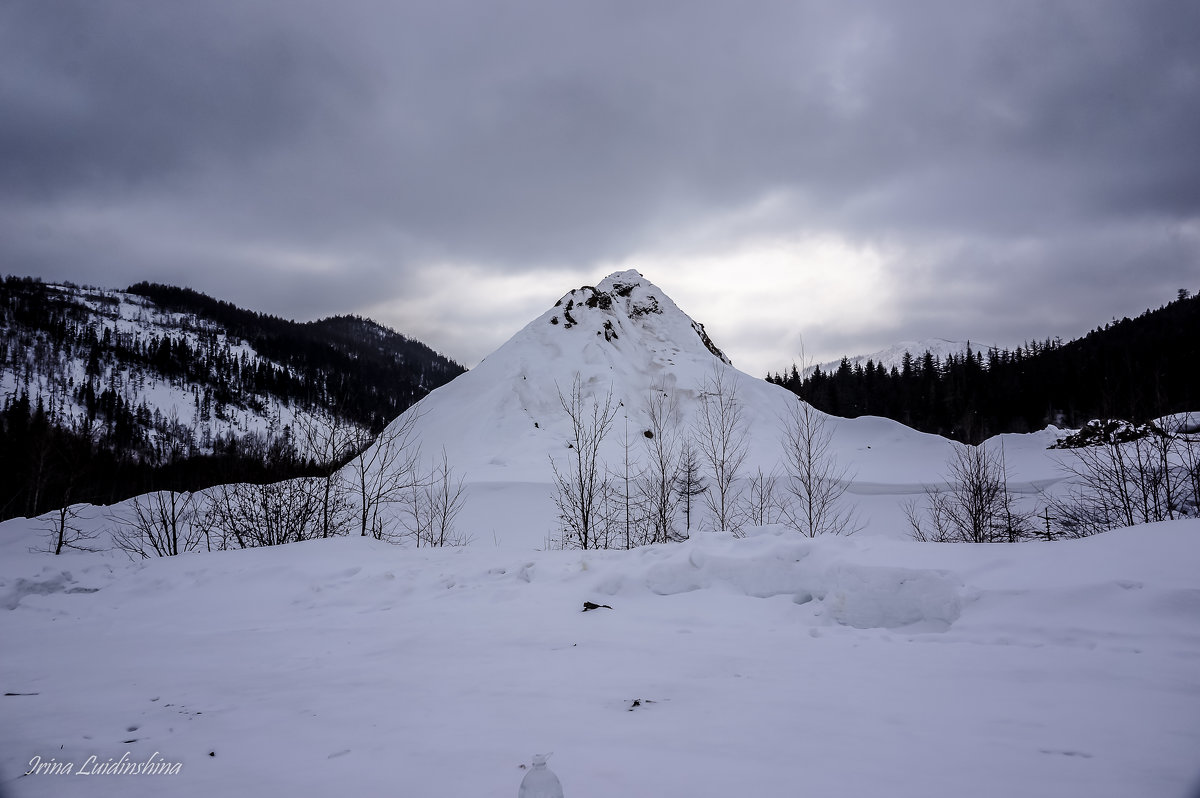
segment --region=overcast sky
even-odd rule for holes
[[[620,0],[473,1],[151,0],[7,0],[0,4],[0,272],[120,288],[142,279],[186,285],[250,308],[302,320],[342,313],[367,314],[471,366],[569,290],[622,268],[637,268],[705,326],[738,366],[757,375],[789,365],[802,348],[817,361],[929,336],[1011,345],[1032,337],[1076,337],[1104,322],[1173,300],[1178,288],[1200,291],[1200,2],[1061,2],[624,2]]]

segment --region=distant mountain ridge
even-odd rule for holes
[[[102,502],[142,490],[153,469],[171,466],[185,487],[193,487],[180,462],[208,458],[261,461],[272,446],[277,461],[291,445],[294,425],[332,419],[365,430],[377,430],[430,391],[463,372],[463,367],[416,341],[366,319],[347,316],[300,323],[250,311],[185,288],[143,282],[121,291],[6,277],[0,284],[0,441],[9,455],[0,466],[0,517],[43,510],[58,472],[88,471],[88,462],[107,463],[101,473],[74,488],[78,495]],[[48,468],[48,458],[61,460],[69,450],[73,468]]]
[[[799,373],[803,376],[808,376],[817,368],[826,373],[831,373],[838,369],[843,359],[848,361],[851,367],[860,366],[864,367],[869,360],[877,367],[883,367],[889,370],[893,367],[901,368],[906,353],[915,358],[923,356],[926,351],[930,352],[936,360],[944,360],[950,355],[963,353],[969,348],[985,351],[998,347],[969,341],[957,341],[940,338],[902,341],[875,352],[845,357],[802,368]]]

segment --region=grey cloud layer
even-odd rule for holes
[[[500,271],[596,264],[671,245],[688,232],[774,196],[778,209],[737,234],[831,231],[852,240],[884,240],[915,251],[935,246],[987,260],[1025,240],[1020,264],[1065,287],[1108,265],[1080,256],[1096,233],[1117,224],[1154,256],[1141,270],[1167,286],[1195,272],[1195,236],[1176,249],[1162,245],[1163,230],[1196,223],[1200,201],[1200,6],[1189,2],[933,3],[746,3],[218,2],[16,2],[0,7],[0,249],[7,271],[116,284],[142,278],[179,280],[274,312],[302,315],[347,310],[409,285],[409,270],[438,260],[478,263]],[[947,258],[911,271],[972,278],[974,263]],[[929,303],[918,287],[900,300]],[[278,293],[282,275],[290,280],[290,296]]]

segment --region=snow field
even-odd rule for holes
[[[738,540],[705,534],[683,544],[604,552],[533,552],[483,546],[454,550],[410,550],[356,537],[130,564],[103,554],[48,558],[6,550],[0,608],[0,635],[21,645],[4,649],[3,691],[37,695],[5,696],[0,724],[0,770],[15,796],[272,794],[513,795],[532,753],[549,751],[567,796],[887,795],[1183,795],[1196,775],[1200,731],[1200,597],[1193,570],[1200,543],[1200,522],[1174,522],[1062,543],[1013,546],[924,545],[871,538],[801,540],[775,527]],[[119,757],[127,751],[139,762],[155,753],[184,765],[177,776],[20,776],[34,755],[72,762]],[[581,613],[585,600],[614,607]]]

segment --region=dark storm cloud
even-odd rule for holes
[[[19,196],[126,187],[159,182],[183,171],[202,169],[216,161],[235,168],[280,146],[306,128],[318,114],[336,108],[338,93],[354,91],[339,63],[315,38],[290,25],[286,14],[272,13],[248,3],[227,5],[106,2],[8,3],[0,13],[0,43],[4,52],[3,100],[6,120],[0,128],[5,194]]]
[[[1128,283],[1133,262],[1155,296],[1196,273],[1195,235],[1186,231],[1200,213],[1200,7],[1188,2],[847,3],[373,2],[40,2],[17,0],[0,7],[0,248],[4,271],[117,285],[145,278],[181,282],[273,312],[303,316],[357,309],[420,285],[415,270],[439,263],[474,264],[495,274],[561,267],[594,277],[597,264],[672,249],[715,228],[734,238],[818,231],[891,249],[906,318],[964,327],[1026,300],[1031,285],[1056,296],[1099,276]],[[983,296],[948,307],[932,287],[961,284]],[[1108,303],[1078,292],[1079,317],[1109,310],[1115,287],[1106,286]],[[1113,227],[1121,230],[1119,247],[1095,246]],[[1035,327],[1046,314],[1011,313]],[[1182,227],[1184,245],[1163,243]],[[745,213],[769,200],[771,213]]]

